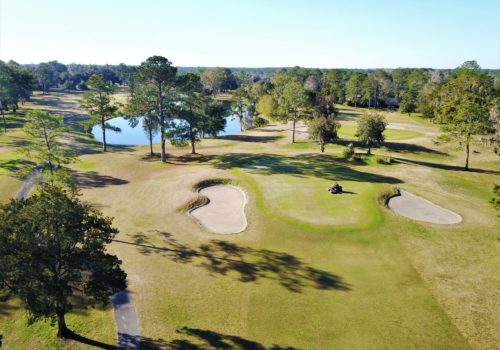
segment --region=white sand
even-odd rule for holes
[[[205,188],[198,192],[209,199],[209,203],[203,206],[190,210],[189,215],[193,217],[210,232],[221,234],[229,234],[241,232],[246,228],[247,222],[244,210],[246,203],[246,195],[240,188],[229,185],[218,185]]]
[[[413,220],[427,222],[437,224],[456,224],[462,221],[462,217],[459,215],[447,209],[441,207],[427,200],[405,191],[401,190],[401,196],[397,196],[390,199],[388,205],[391,210],[395,213]]]

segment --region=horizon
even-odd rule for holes
[[[118,64],[137,65],[153,54],[165,56],[177,67],[278,68],[296,66],[324,69],[380,69],[411,68],[454,69],[467,60],[476,60],[483,69],[500,69],[500,3],[492,0],[482,0],[474,3],[446,0],[436,4],[428,0],[417,3],[390,1],[375,3],[364,0],[349,4],[319,0],[311,2],[301,1],[235,1],[228,3],[218,0],[207,2],[196,0],[181,3],[169,1],[159,3],[113,0],[101,3],[96,0],[68,3],[62,0],[16,2],[12,0],[0,0],[0,59],[6,61],[12,60],[22,64],[33,64],[55,60],[62,63],[85,62],[79,64]]]

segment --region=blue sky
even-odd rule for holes
[[[447,0],[351,1],[305,0],[115,0],[0,0],[0,59],[28,63],[55,60],[65,63],[116,63],[139,64],[149,56],[155,54],[163,55],[179,66],[223,66],[240,67],[299,66],[329,68],[423,67],[453,68],[465,61],[474,59],[484,68],[500,68],[500,0]]]

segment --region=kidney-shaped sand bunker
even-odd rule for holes
[[[210,232],[221,234],[228,234],[241,232],[246,228],[247,222],[244,210],[246,202],[246,196],[243,190],[235,186],[229,185],[216,185],[204,188],[198,192],[209,199],[208,203],[202,206],[193,209],[189,211],[189,215],[195,219]]]
[[[459,215],[447,209],[441,207],[427,200],[400,189],[400,195],[391,198],[388,203],[388,207],[395,213],[413,220],[427,222],[437,224],[456,224],[462,221],[462,217]]]

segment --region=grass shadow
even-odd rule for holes
[[[133,235],[131,242],[115,240],[115,242],[133,245],[144,255],[157,254],[178,263],[187,264],[192,264],[205,269],[212,275],[226,276],[231,274],[241,282],[253,282],[263,279],[273,280],[289,291],[299,293],[305,288],[313,288],[323,290],[349,291],[350,287],[339,275],[310,266],[299,258],[287,253],[241,246],[234,243],[218,240],[212,240],[197,247],[190,247],[174,239],[171,234],[159,231],[152,231],[147,234],[142,232]],[[161,236],[163,241],[162,247],[150,244],[148,238],[152,233]]]

